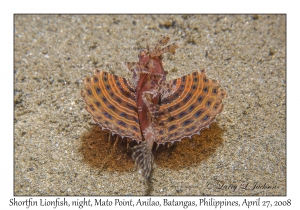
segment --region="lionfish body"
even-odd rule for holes
[[[169,36],[165,35],[151,51],[147,44],[147,49],[142,50],[139,54],[139,62],[125,62],[126,68],[132,72],[133,76],[132,81],[130,81],[103,71],[97,70],[92,78],[86,78],[84,81],[85,86],[81,94],[87,105],[86,109],[93,117],[96,122],[100,124],[103,129],[107,129],[123,137],[127,137],[137,141],[139,144],[133,148],[133,157],[139,172],[147,179],[152,171],[153,161],[152,148],[155,141],[159,145],[168,142],[180,141],[183,137],[190,137],[194,134],[200,134],[201,129],[208,126],[215,118],[217,114],[221,112],[223,107],[222,100],[226,95],[225,90],[221,89],[218,82],[207,78],[204,70],[198,71],[193,73],[171,81],[166,82],[166,75],[162,63],[162,55],[168,52],[174,54],[179,45],[175,43],[165,46],[169,40]]]

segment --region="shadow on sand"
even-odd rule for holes
[[[217,123],[212,123],[209,129],[205,129],[201,131],[201,135],[194,135],[191,139],[187,138],[184,139],[180,142],[176,142],[171,146],[166,145],[164,146],[160,145],[156,151],[156,143],[153,149],[154,161],[157,167],[166,167],[174,170],[178,170],[200,164],[204,160],[214,153],[218,146],[220,146],[223,142],[222,135],[224,131],[223,129],[219,127]],[[134,163],[131,157],[132,154],[131,149],[137,143],[128,139],[121,139],[119,136],[117,141],[115,134],[109,142],[109,133],[107,130],[103,130],[97,125],[93,125],[90,131],[86,132],[81,136],[82,144],[82,152],[84,159],[88,164],[101,170],[114,171],[128,171],[134,169]]]

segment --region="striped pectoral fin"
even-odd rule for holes
[[[139,123],[136,104],[135,99],[135,90],[129,85],[127,80],[121,77],[105,72],[96,69],[94,76],[84,79],[84,88],[81,92],[82,97],[86,103],[86,109],[93,117],[96,122],[100,124],[103,129],[107,129],[123,137],[128,137],[138,141],[142,140]]]
[[[158,131],[157,132],[159,136],[156,138],[156,142],[159,143],[178,141],[185,137],[190,137],[194,134],[199,134],[200,130],[208,126],[223,109],[222,99],[226,96],[225,90],[221,89],[218,82],[207,78],[204,71],[198,71],[193,73],[172,81],[171,81],[176,87],[176,91],[172,94],[162,99],[158,114],[162,116],[159,121],[156,127]],[[169,113],[167,116],[165,112]]]

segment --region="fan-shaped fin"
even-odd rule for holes
[[[204,71],[198,71],[174,80],[170,81],[170,85],[175,85],[176,89],[172,94],[162,99],[158,114],[159,118],[158,122],[156,124],[156,132],[158,135],[155,141],[159,144],[162,144],[166,142],[180,141],[183,137],[190,137],[194,134],[199,134],[200,130],[208,126],[223,109],[222,99],[226,96],[226,92],[219,87],[219,83],[215,80],[211,80],[207,78]]]
[[[96,70],[94,75],[90,78],[86,78],[84,81],[84,90],[82,90],[81,94],[83,98],[86,103],[86,109],[93,117],[95,121],[101,125],[103,129],[107,129],[114,133],[118,134],[122,137],[128,137],[138,141],[142,140],[139,123],[136,104],[135,99],[136,92],[131,86],[126,79],[100,70]]]

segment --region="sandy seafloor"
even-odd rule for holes
[[[286,195],[286,15],[15,15],[14,44],[14,195],[79,195],[83,196],[96,195],[265,195]],[[137,61],[138,52],[146,45],[145,39],[147,32],[150,45],[156,42],[162,33],[171,36],[171,42],[178,42],[180,47],[174,56],[164,56],[165,70],[169,71],[168,79],[173,79],[205,67],[209,78],[220,80],[228,95],[224,103],[224,110],[210,128],[202,131],[200,135],[175,144],[169,148],[161,146],[155,153],[155,168],[148,182],[144,183],[137,175],[126,141],[108,141],[108,133],[94,123],[89,113],[84,109],[85,104],[80,95],[80,91],[83,87],[82,79],[87,76],[91,76],[96,68],[129,78],[130,76],[121,65],[121,61]]]

